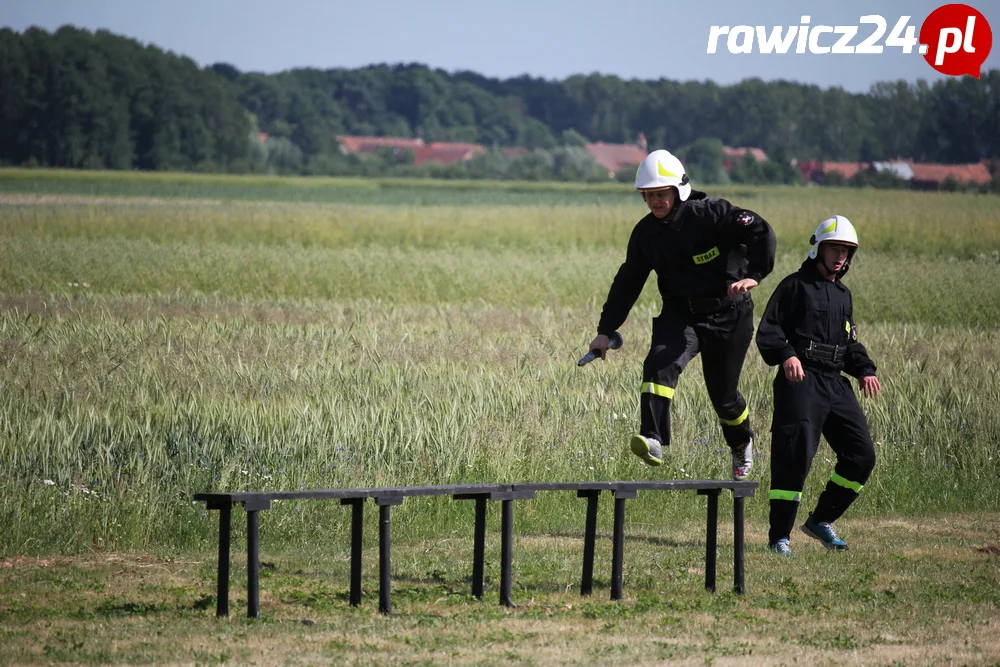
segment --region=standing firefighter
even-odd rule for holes
[[[633,228],[624,259],[613,281],[598,324],[597,335],[588,347],[604,358],[611,334],[624,322],[654,269],[663,303],[662,313],[653,319],[651,345],[644,363],[640,395],[641,429],[630,440],[631,451],[652,467],[663,464],[663,448],[670,446],[670,407],[680,376],[687,364],[701,351],[707,393],[721,422],[723,434],[732,454],[732,478],[744,480],[751,471],[753,436],[747,403],[737,388],[747,350],[753,340],[753,304],[749,291],[772,271],[777,239],[769,224],[754,212],[693,190],[681,162],[665,149],[651,152],[637,169],[635,186],[651,211]]]
[[[810,240],[812,248],[799,270],[783,279],[770,298],[756,335],[756,343],[766,364],[780,367],[773,382],[774,412],[772,427],[769,549],[781,555],[792,556],[789,541],[804,485],[822,433],[837,456],[835,470],[801,530],[831,550],[847,550],[847,544],[839,538],[832,525],[852,505],[875,466],[875,452],[865,416],[847,378],[841,372],[857,377],[864,396],[875,397],[880,389],[875,366],[863,345],[858,341],[851,293],[842,281],[859,246],[855,229],[848,219],[838,215],[821,222]]]

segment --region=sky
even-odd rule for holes
[[[903,54],[899,47],[885,46],[886,37],[902,16],[908,15],[917,35],[925,18],[943,3],[920,0],[840,0],[836,1],[772,0],[765,9],[744,0],[666,0],[644,3],[585,0],[507,0],[498,3],[475,0],[354,0],[0,0],[0,25],[21,32],[32,25],[51,31],[67,24],[91,30],[104,29],[189,57],[202,66],[225,61],[243,71],[272,73],[295,68],[356,68],[374,64],[422,64],[449,72],[466,70],[501,79],[526,75],[551,80],[596,73],[641,80],[713,81],[726,86],[748,78],[784,80],[865,93],[878,81],[935,81],[949,77],[934,70],[919,53]],[[707,53],[712,26],[762,26],[767,30],[801,25],[803,15],[809,16],[809,25],[858,26],[857,36],[848,43],[855,46],[875,31],[875,24],[859,22],[862,16],[877,14],[887,21],[881,54],[776,53],[729,54],[726,35],[720,37],[716,54]],[[970,4],[987,18],[994,34],[993,45],[982,69],[1000,68],[1000,0],[976,0]],[[824,35],[818,45],[831,45],[838,36]]]

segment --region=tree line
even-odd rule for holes
[[[558,177],[590,180],[607,177],[589,167],[580,147],[587,142],[631,143],[643,132],[650,148],[665,147],[702,157],[716,145],[761,147],[777,166],[760,178],[779,180],[795,177],[782,167],[791,158],[861,162],[906,157],[925,162],[962,163],[1000,157],[1000,69],[932,83],[880,82],[863,94],[782,81],[747,80],[727,87],[710,82],[642,81],[597,74],[572,76],[559,82],[525,76],[500,81],[471,72],[449,73],[417,64],[371,66],[357,69],[296,69],[274,74],[243,72],[224,62],[201,68],[190,58],[102,30],[93,32],[65,26],[52,33],[33,27],[22,33],[0,29],[0,164],[85,168],[334,174],[397,173],[484,177]],[[491,149],[470,164],[417,168],[404,155],[346,156],[339,151],[338,134],[420,137],[426,141],[476,142]],[[499,151],[502,147],[526,147],[530,152],[510,159]]]

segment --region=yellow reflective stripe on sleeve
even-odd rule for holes
[[[863,485],[859,483],[851,481],[833,472],[830,479],[833,483],[848,489],[852,490],[856,493],[860,493],[863,487]]]
[[[728,420],[720,418],[721,423],[726,425],[733,426],[737,426],[744,422],[748,418],[749,412],[749,407],[747,406],[744,410],[739,416],[732,420]]]
[[[845,330],[849,335],[851,330],[851,325],[849,320],[845,320]]]
[[[801,492],[772,489],[769,493],[769,499],[774,500],[783,500],[796,502],[800,502],[801,498]]]
[[[642,384],[641,389],[641,393],[650,393],[664,398],[671,399],[674,397],[674,388],[649,382],[647,382]]]

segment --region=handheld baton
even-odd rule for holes
[[[608,349],[612,350],[620,348],[623,344],[623,337],[619,332],[615,331],[609,337],[609,342]],[[578,366],[582,367],[587,364],[600,357],[600,354],[598,350],[594,349],[589,352],[578,361]]]

